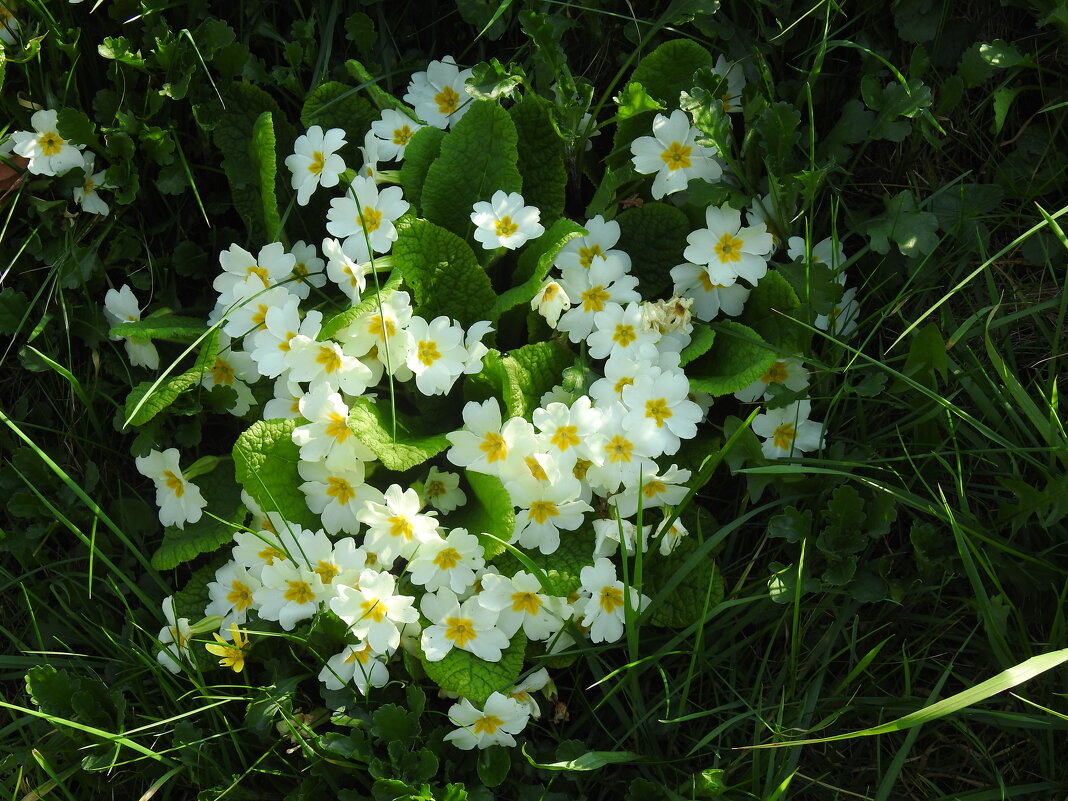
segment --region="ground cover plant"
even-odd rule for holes
[[[1037,3],[962,10],[949,3],[795,4],[472,2],[389,4],[13,3],[2,3],[3,201],[3,489],[3,787],[11,798],[507,798],[1062,798],[1067,780],[1063,763],[1068,442],[1059,400],[1065,321],[1063,8]]]

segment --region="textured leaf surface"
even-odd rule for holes
[[[420,656],[422,664],[428,676],[444,690],[469,699],[480,708],[494,691],[504,692],[511,688],[518,678],[522,670],[526,641],[525,633],[520,629],[511,639],[509,646],[502,653],[501,659],[497,662],[487,662],[467,652],[454,647],[441,661],[431,662]]]
[[[671,285],[670,270],[677,265],[686,261],[683,256],[691,226],[685,214],[676,207],[660,202],[648,202],[640,207],[628,209],[616,218],[620,226],[620,237],[618,248],[629,254],[632,260],[632,274],[639,278],[639,288],[645,299],[654,299],[670,293]]]
[[[445,449],[449,444],[444,434],[427,435],[421,432],[414,419],[398,414],[396,424],[396,440],[393,436],[393,425],[389,412],[366,397],[355,398],[350,408],[349,427],[360,440],[376,455],[386,468],[396,471],[404,471],[423,463]]]
[[[724,596],[724,581],[714,559],[706,554],[697,554],[699,544],[692,535],[683,538],[670,555],[663,557],[656,553],[647,556],[645,563],[645,574],[643,591],[655,599],[650,621],[654,625],[675,628],[683,628],[697,621],[705,608],[707,597],[709,608],[721,602]],[[683,580],[661,596],[660,591],[672,577],[680,574],[684,576]]]
[[[712,326],[716,332],[715,342],[709,352],[687,365],[687,372],[692,390],[707,392],[715,396],[730,394],[747,386],[764,374],[779,357],[778,353],[752,329],[742,324],[724,321]]]
[[[329,81],[319,86],[308,96],[303,105],[301,113],[301,121],[306,129],[317,124],[325,130],[336,128],[345,130],[347,142],[362,143],[363,137],[370,125],[378,116],[373,106],[365,99],[359,96],[356,88],[337,81]]]
[[[180,374],[161,380],[142,382],[132,389],[125,402],[126,425],[135,427],[143,425],[175,402],[179,396],[196,386],[204,375],[214,363],[218,352],[218,333],[213,333],[204,339],[196,361],[190,369]]]
[[[541,224],[548,228],[563,214],[567,176],[564,157],[565,153],[564,143],[552,125],[549,102],[537,95],[527,94],[508,111],[515,123],[518,137],[518,168],[522,178],[523,193],[526,204],[537,207],[541,213]]]
[[[421,196],[423,215],[429,220],[470,241],[473,225],[470,219],[473,203],[480,201],[489,201],[495,191],[521,192],[522,181],[518,167],[517,133],[512,117],[495,101],[477,100],[442,141],[440,156],[430,165]]]
[[[399,271],[393,271],[376,294],[373,288],[373,276],[369,282],[366,296],[357,304],[343,311],[335,313],[325,317],[318,338],[322,341],[330,338],[365,314],[378,307],[379,300],[384,301],[397,290],[401,282],[401,276]]]
[[[913,193],[909,190],[903,190],[892,198],[886,199],[886,209],[884,213],[866,223],[862,227],[869,237],[872,249],[878,253],[886,255],[889,251],[890,241],[894,242],[902,256],[921,256],[930,254],[938,244],[938,219],[933,213],[920,211]]]
[[[561,382],[563,370],[575,363],[574,354],[566,347],[555,341],[544,341],[526,345],[503,355],[491,350],[483,360],[483,371],[469,380],[474,387],[481,384],[502,400],[504,413],[509,417],[522,417],[530,419],[543,394]]]
[[[415,132],[405,149],[405,157],[400,172],[400,178],[405,197],[417,211],[422,208],[422,192],[430,166],[440,153],[442,143],[446,131],[426,125]]]
[[[789,319],[800,304],[797,294],[788,282],[776,270],[770,270],[758,283],[747,300],[740,321],[754,329],[766,341],[789,351],[799,351],[806,331]]]
[[[163,542],[151,559],[151,566],[158,570],[172,569],[180,564],[193,560],[202,553],[212,552],[231,541],[235,530],[244,522],[246,511],[241,502],[240,489],[232,477],[224,474],[226,467],[221,465],[195,482],[208,502],[201,519],[195,523],[187,523],[183,530],[171,525],[165,529]],[[210,515],[223,518],[225,522],[216,519]]]
[[[506,542],[511,539],[515,526],[515,516],[514,509],[510,496],[498,477],[465,470],[466,479],[472,490],[474,497],[469,497],[466,505],[450,515],[450,523],[478,536],[484,549],[484,556],[488,561],[504,551],[504,545],[489,537],[480,536],[486,533]]]
[[[498,297],[494,307],[494,319],[510,309],[529,302],[534,298],[552,267],[555,259],[561,250],[570,240],[588,233],[583,227],[568,219],[562,218],[555,221],[543,235],[526,246],[519,258],[519,263],[516,274],[522,282],[503,293]]]
[[[267,241],[276,241],[280,238],[281,224],[278,209],[276,186],[277,168],[276,143],[273,119],[270,111],[264,111],[254,122],[249,149],[253,172],[253,182],[259,194]]]
[[[319,528],[320,520],[308,510],[304,494],[298,489],[303,480],[298,473],[299,449],[291,440],[292,431],[301,421],[280,419],[257,422],[239,436],[233,448],[233,455],[236,479],[264,511],[276,511],[285,519],[308,528]]]
[[[488,277],[478,263],[474,253],[465,241],[448,230],[425,220],[414,219],[407,225],[401,225],[392,252],[394,263],[413,293],[415,313],[429,320],[442,314],[455,319],[465,326],[490,317],[496,298]]]
[[[706,353],[712,346],[715,340],[715,333],[707,324],[695,323],[691,335],[691,342],[680,352],[680,366],[684,366]]]
[[[109,335],[133,338],[159,340],[188,343],[194,341],[207,330],[207,325],[202,319],[166,314],[167,315],[152,316],[137,322],[123,322],[110,329]]]
[[[546,593],[553,596],[565,597],[578,590],[581,585],[581,568],[594,564],[593,554],[595,543],[592,527],[588,526],[575,531],[561,531],[560,536],[560,544],[556,551],[548,555],[538,553],[534,555],[534,561],[546,574],[546,583],[543,588]],[[505,552],[496,558],[495,562],[502,574],[511,575],[518,571],[528,569],[510,553]]]
[[[25,677],[27,689],[37,707],[46,714],[67,719],[73,719],[81,723],[103,729],[118,728],[125,705],[118,693],[114,693],[99,679],[78,675],[65,669],[60,669],[47,665],[39,665],[30,668]]]

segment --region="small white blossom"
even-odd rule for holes
[[[294,153],[285,159],[285,163],[291,174],[291,186],[297,193],[297,203],[302,206],[307,205],[312,194],[319,185],[328,188],[336,186],[339,182],[340,175],[346,168],[344,161],[337,153],[346,143],[345,133],[342,129],[334,128],[324,132],[321,126],[313,125],[308,129],[307,133],[298,137],[294,144]]]
[[[492,250],[498,247],[514,249],[542,235],[545,229],[540,223],[540,211],[534,207],[525,205],[523,197],[518,192],[507,193],[502,190],[497,190],[489,201],[480,201],[475,203],[470,217],[476,228],[473,233],[475,240],[481,244],[484,249]]]
[[[156,501],[159,508],[159,519],[164,526],[175,526],[183,530],[185,523],[196,523],[202,516],[203,510],[207,504],[198,487],[183,477],[179,465],[179,453],[177,449],[171,448],[161,452],[152,449],[147,456],[135,458],[136,469],[143,475],[153,480],[156,487]]]

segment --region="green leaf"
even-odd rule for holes
[[[376,41],[376,35],[374,21],[366,14],[362,12],[356,12],[347,17],[344,25],[347,39],[355,44],[361,53],[368,53],[373,51]],[[362,80],[353,76],[357,80],[362,82]]]
[[[791,171],[795,164],[795,149],[800,139],[800,111],[791,104],[779,101],[763,108],[753,126],[757,140],[762,145],[754,151],[761,154],[773,172],[780,175]]]
[[[724,321],[712,325],[717,335],[714,344],[708,353],[691,362],[687,367],[691,389],[717,396],[730,394],[747,386],[762,376],[779,358],[778,353],[752,329],[739,323]]]
[[[483,785],[490,788],[498,786],[507,778],[511,765],[511,758],[510,751],[502,746],[498,745],[479,751],[477,763],[477,772],[480,780]]]
[[[189,370],[171,377],[142,382],[133,388],[127,397],[124,409],[126,426],[140,427],[170,406],[183,394],[199,384],[200,380],[214,365],[218,351],[218,336],[216,331],[204,338],[200,352],[193,366]]]
[[[479,63],[472,68],[472,75],[467,80],[466,88],[469,94],[477,99],[495,100],[501,97],[511,97],[515,91],[526,79],[525,71],[519,65],[512,63],[505,67],[494,57],[488,62]]]
[[[212,552],[231,541],[234,533],[244,523],[246,511],[241,501],[239,485],[231,478],[221,474],[222,467],[216,469],[207,480],[196,482],[208,504],[200,520],[194,523],[187,523],[183,530],[171,525],[165,529],[163,541],[151,559],[151,566],[158,570],[167,570],[194,559],[201,554]],[[224,518],[220,522],[216,517]]]
[[[582,568],[592,565],[595,540],[592,528],[570,532],[561,532],[560,544],[557,550],[548,555],[536,554],[536,563],[545,573],[544,593],[554,596],[566,597],[577,591],[582,584],[580,575]],[[510,553],[504,553],[495,560],[502,574],[513,575],[516,571],[528,569]]]
[[[506,0],[502,3],[498,0],[456,0],[456,9],[464,20],[479,30],[475,40],[484,36],[492,41],[497,40],[508,28],[508,19],[507,14],[513,4],[511,0]]]
[[[408,106],[378,85],[383,76],[373,76],[361,62],[351,59],[345,62],[345,68],[351,78],[360,84],[360,88],[366,91],[375,105],[381,110],[392,109],[399,111],[415,120],[414,112]],[[409,150],[405,149],[405,156],[407,160]],[[367,16],[359,13],[353,16]]]
[[[540,237],[527,245],[520,255],[516,276],[527,276],[521,283],[502,293],[495,302],[492,319],[497,319],[505,312],[515,307],[528,303],[534,298],[551,269],[558,254],[569,241],[579,236],[588,235],[585,228],[566,218],[560,218]]]
[[[466,386],[473,390],[470,394],[486,397],[492,394],[502,400],[503,412],[506,417],[523,417],[529,419],[543,394],[561,382],[563,371],[574,364],[575,356],[567,347],[553,340],[548,340],[529,344],[505,354],[492,350],[483,358],[483,370],[478,374],[467,379]]]
[[[930,323],[912,334],[908,353],[902,374],[933,390],[938,388],[938,376],[945,382],[949,369],[949,362],[946,344],[940,333],[936,324]],[[908,384],[897,378],[891,387],[892,391],[902,391]]]
[[[709,609],[723,601],[725,591],[723,578],[714,559],[705,553],[697,553],[700,545],[692,534],[682,538],[671,554],[665,557],[655,554],[646,557],[643,591],[654,597],[650,619],[653,625],[674,628],[684,628],[699,620],[705,610],[706,601]],[[680,574],[686,577],[673,590],[662,597],[656,594],[671,578]]]
[[[701,323],[695,323],[691,335],[691,342],[680,352],[680,366],[684,366],[706,353],[713,345],[715,338],[715,333],[708,325]]]
[[[417,211],[421,208],[421,200],[423,188],[430,166],[439,155],[445,131],[431,126],[425,126],[415,132],[405,149],[405,157],[400,172],[400,179],[405,197]]]
[[[537,763],[527,755],[524,744],[523,751],[530,764],[537,768],[554,771],[590,771],[597,770],[607,765],[633,763],[642,761],[642,757],[637,753],[626,751],[593,751],[585,753],[572,760],[549,763]]]
[[[617,115],[620,120],[628,119],[648,111],[657,111],[665,109],[662,103],[651,97],[642,85],[637,82],[631,82],[626,85],[621,93],[614,99],[618,106]]]
[[[771,518],[768,528],[768,536],[783,539],[791,543],[799,542],[807,536],[811,530],[812,518],[811,510],[800,511],[792,506],[787,506],[784,513]]]
[[[275,186],[277,170],[276,146],[272,114],[266,110],[258,117],[253,126],[250,148],[250,158],[253,169],[253,183],[258,186],[267,241],[275,242],[280,239],[281,225]]]
[[[1017,47],[1013,44],[996,38],[993,42],[980,45],[979,49],[980,55],[985,62],[998,69],[1006,69],[1025,64],[1033,63],[1031,58],[1023,56]]]
[[[369,287],[368,292],[358,304],[344,310],[325,316],[319,334],[320,341],[331,338],[362,316],[378,308],[379,301],[384,301],[398,289],[401,283],[401,276],[399,271],[393,271],[376,293]]]
[[[66,669],[60,669],[47,665],[40,665],[30,668],[25,677],[28,692],[36,706],[44,713],[58,718],[73,719],[86,725],[108,729],[120,726],[125,703],[119,694],[111,691],[101,680],[91,677],[78,675]]]
[[[466,242],[450,231],[426,220],[413,219],[406,225],[398,225],[398,237],[391,251],[395,267],[400,271],[406,284],[411,287],[414,297],[415,313],[429,320],[442,315],[458,320],[464,326],[490,318],[496,299],[496,295],[485,272],[479,265],[474,253]]]
[[[843,485],[836,488],[824,512],[826,524],[816,541],[817,547],[827,555],[843,556],[856,553],[864,549],[867,539],[863,525],[867,517],[864,503],[859,492],[850,485]],[[845,580],[852,576],[851,571]],[[836,583],[841,584],[844,580]]]
[[[276,511],[286,520],[307,528],[319,528],[322,522],[308,510],[304,494],[298,489],[303,480],[298,473],[299,448],[291,439],[292,432],[301,421],[280,419],[257,422],[239,436],[233,448],[233,456],[236,478],[263,511]]]
[[[868,107],[878,112],[870,134],[872,138],[881,139],[897,142],[903,141],[911,129],[909,123],[898,120],[899,117],[912,118],[930,108],[932,101],[931,89],[917,79],[911,79],[906,84],[896,81],[891,81],[883,85],[879,78],[869,74],[862,79],[861,88],[863,98]]]
[[[617,247],[630,255],[632,260],[632,274],[639,278],[639,287],[645,300],[663,296],[672,286],[670,271],[673,267],[685,261],[682,254],[687,246],[687,236],[692,229],[684,212],[673,206],[660,202],[648,202],[640,206],[625,211],[616,218],[620,228],[620,238]]]
[[[159,340],[183,343],[192,342],[204,334],[208,327],[202,319],[169,314],[150,316],[141,321],[120,323],[109,330],[109,335],[148,340]]]
[[[515,513],[511,498],[500,479],[486,474],[465,470],[465,476],[475,497],[469,497],[466,504],[451,514],[450,525],[464,528],[478,537],[483,547],[485,560],[492,559],[505,550],[505,546],[496,540],[510,541],[515,527]],[[496,538],[481,536],[488,533]]]
[[[77,143],[86,145],[95,151],[102,151],[103,147],[96,135],[96,126],[85,113],[69,107],[59,109],[57,116],[57,129],[63,137]]]
[[[0,334],[9,336],[15,334],[22,326],[25,319],[27,319],[30,306],[29,300],[25,294],[9,286],[0,291]]]
[[[551,103],[535,94],[526,94],[509,111],[517,131],[518,168],[522,179],[524,202],[539,209],[541,224],[551,231],[554,224],[564,213],[567,173],[565,163],[565,145],[551,122]],[[544,233],[534,244],[538,244],[547,237]]]
[[[361,143],[365,134],[378,115],[371,103],[359,96],[357,88],[335,81],[329,81],[320,85],[308,96],[303,105],[301,113],[301,121],[305,129],[317,124],[324,129],[339,128],[345,131],[347,141]]]
[[[473,224],[470,218],[474,202],[490,200],[495,191],[521,192],[522,180],[518,167],[518,137],[515,125],[508,113],[494,101],[477,100],[444,138],[439,157],[430,165],[421,195],[422,211],[428,220],[470,241]]]
[[[124,36],[115,37],[107,36],[97,48],[98,54],[105,59],[116,61],[136,68],[143,71],[147,71],[140,51],[131,52],[129,40]]]
[[[388,470],[404,471],[423,463],[448,447],[449,443],[444,434],[427,435],[420,430],[416,423],[419,418],[396,415],[396,440],[393,436],[393,424],[388,412],[366,397],[359,397],[354,399],[350,409],[348,425],[356,437],[374,453]]]
[[[866,109],[858,99],[850,99],[844,103],[837,121],[818,146],[817,152],[820,159],[828,159],[839,164],[845,163],[851,155],[851,146],[862,142],[868,139],[875,120],[875,113]]]
[[[493,692],[506,692],[515,684],[522,670],[527,638],[521,628],[512,638],[508,647],[502,651],[501,659],[497,662],[487,662],[468,652],[454,647],[441,661],[429,662],[420,652],[420,660],[429,678],[445,691],[467,698],[477,706],[482,707]]]
[[[386,704],[373,711],[371,733],[384,742],[397,741],[406,741],[418,736],[420,732],[419,714],[413,714],[397,704]]]
[[[805,330],[791,320],[794,311],[800,307],[800,300],[790,283],[776,270],[769,270],[752,291],[745,305],[740,322],[754,329],[764,340],[785,350],[793,352],[802,350],[802,342],[806,335]]]
[[[869,237],[872,249],[881,255],[888,253],[891,240],[895,242],[900,253],[906,256],[921,256],[931,254],[938,243],[937,229],[938,225],[938,218],[930,212],[920,211],[914,194],[909,190],[903,190],[892,198],[885,198],[886,211],[861,226],[861,230]]]

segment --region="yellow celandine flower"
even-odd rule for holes
[[[228,642],[216,632],[212,634],[218,643],[208,643],[204,646],[208,652],[220,658],[219,663],[220,667],[230,667],[236,674],[243,671],[249,643],[248,632],[241,630],[235,622],[229,629],[232,636],[232,642]]]

